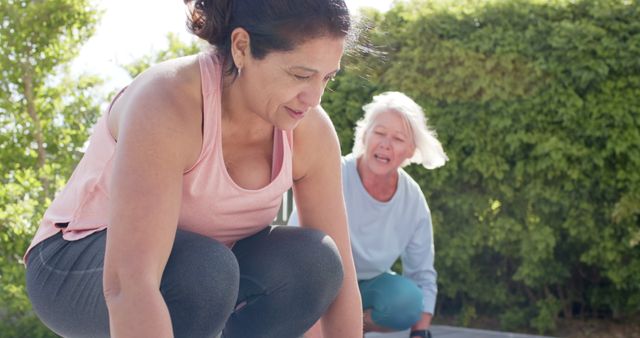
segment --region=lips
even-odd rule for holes
[[[374,154],[374,158],[379,161],[386,163],[388,163],[390,162],[390,158],[382,155],[376,154]]]
[[[305,112],[296,110],[286,107],[285,108],[290,115],[294,118],[296,119],[300,119],[304,117]]]

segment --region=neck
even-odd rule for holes
[[[365,189],[374,199],[383,202],[389,201],[394,195],[397,189],[399,175],[397,169],[384,174],[377,174],[368,169],[364,162],[362,157],[357,159],[357,171]]]
[[[267,137],[271,137],[273,130],[273,126],[258,115],[251,111],[246,104],[245,96],[238,78],[234,80],[232,76],[224,75],[223,86],[221,93],[221,121],[223,126],[224,134],[232,134],[242,140],[244,140]]]

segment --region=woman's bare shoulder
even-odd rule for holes
[[[335,130],[330,118],[324,109],[320,106],[317,106],[310,109],[307,113],[305,117],[296,128],[294,131],[295,140],[306,143],[309,142],[315,142],[331,136],[335,134]]]
[[[294,131],[294,180],[305,177],[311,169],[320,167],[321,162],[336,156],[340,155],[340,148],[336,132],[330,118],[326,112],[320,105],[310,110]]]
[[[182,143],[187,151],[197,157],[197,152],[201,144],[202,100],[200,77],[200,71],[197,57],[191,56],[160,63],[148,69],[135,78],[118,100],[113,104],[108,121],[110,131],[117,142],[126,125],[135,128],[137,132],[147,131],[159,134],[167,133],[174,142]]]
[[[118,99],[114,103],[111,110],[109,120],[110,129],[116,129],[121,122],[132,114],[141,114],[157,118],[164,116],[182,119],[200,119],[202,102],[200,71],[197,56],[188,56],[159,63],[149,68],[137,76]]]
[[[201,79],[199,62],[197,55],[191,55],[158,63],[145,71],[135,78],[127,90],[132,92],[134,98],[142,98],[146,100],[150,99],[163,105],[167,105],[170,107],[182,107],[186,104],[192,104],[199,99],[201,99]]]

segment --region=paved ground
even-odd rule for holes
[[[504,332],[481,330],[439,325],[432,325],[431,330],[433,338],[549,338],[551,337],[533,335],[521,334]],[[382,334],[378,333],[370,333],[365,335],[366,338],[408,338],[408,331]]]

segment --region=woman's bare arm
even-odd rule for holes
[[[157,79],[152,71],[147,80],[143,77],[127,89],[125,100],[114,106],[112,132],[117,140],[111,188],[111,207],[104,267],[104,291],[109,311],[111,336],[116,337],[173,337],[172,326],[168,310],[159,290],[161,278],[173,244],[178,221],[182,191],[182,173],[195,160],[199,152],[201,140],[199,114],[188,115],[183,112],[190,108],[176,101],[176,87]]]
[[[301,225],[321,230],[330,236],[336,243],[341,255],[344,271],[344,280],[343,285],[336,299],[322,318],[324,337],[362,337],[362,308],[351,251],[341,179],[340,149],[336,133],[327,115],[320,109],[310,111],[305,119],[295,131],[294,160],[294,193]]]

